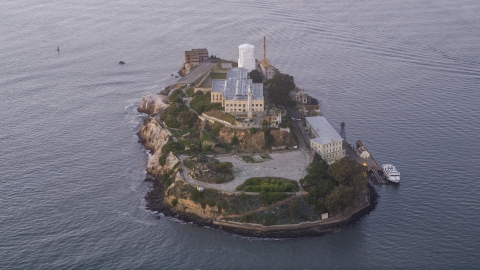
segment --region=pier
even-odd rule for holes
[[[372,154],[364,145],[360,140],[356,140],[356,149],[349,144],[348,143],[345,147],[348,156],[356,160],[360,164],[366,167],[366,171],[368,175],[370,180],[375,184],[389,184],[389,182],[384,176],[382,168],[375,159]]]

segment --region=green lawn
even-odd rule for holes
[[[211,73],[209,76],[213,79],[226,79],[227,75],[226,73]]]
[[[254,158],[253,157],[249,155],[244,155],[246,156],[241,156],[241,157],[245,162],[250,163],[254,163],[256,162]]]
[[[269,177],[255,177],[248,179],[241,185],[236,188],[237,191],[252,192],[298,192],[298,187],[297,182],[287,179],[283,178]]]

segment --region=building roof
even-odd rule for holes
[[[227,71],[227,79],[247,79],[248,73],[248,71],[244,68],[232,68]]]
[[[249,44],[243,44],[238,46],[240,47],[238,48],[247,48],[252,49],[255,47],[253,45]]]
[[[219,80],[215,79],[212,83],[212,92],[221,92],[223,96],[224,96],[226,100],[248,100],[248,90],[250,86],[252,93],[252,100],[263,100],[263,83],[252,83],[252,79],[235,79]]]
[[[335,142],[342,141],[342,138],[340,136],[326,119],[324,116],[317,116],[315,117],[305,117],[306,120],[312,128],[318,135],[318,137],[311,140],[319,144],[325,144]]]
[[[263,68],[267,68],[268,66],[272,66],[271,65],[267,59],[263,59],[260,63],[260,66],[261,64]]]
[[[232,67],[232,63],[221,63],[221,68],[224,69],[231,69]]]

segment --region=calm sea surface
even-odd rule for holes
[[[0,9],[0,269],[152,269],[315,269],[319,268],[358,269],[424,268],[447,269],[480,267],[480,232],[480,2],[473,0],[425,0],[387,1],[371,0],[269,1],[166,1],[86,0],[82,1],[2,0]],[[295,76],[296,84],[321,101],[322,110],[335,128],[344,120],[349,143],[361,139],[379,161],[393,163],[402,174],[401,186],[377,186],[380,197],[378,207],[354,227],[322,237],[287,240],[262,240],[245,238],[156,216],[145,209],[144,196],[151,185],[143,181],[148,156],[135,135],[144,117],[135,111],[140,99],[174,82],[170,75],[180,68],[185,50],[202,47],[224,59],[237,59],[239,44],[248,43],[255,45],[257,58],[261,58],[262,36],[267,38],[267,56],[278,69]],[[120,59],[128,64],[119,66]]]

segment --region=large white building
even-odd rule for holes
[[[239,46],[239,52],[238,67],[240,68],[244,68],[249,72],[253,70],[255,70],[255,61],[254,50],[254,46],[249,44],[243,44]]]
[[[330,124],[324,116],[317,116],[315,117],[306,117],[306,125],[311,137],[310,141],[310,145],[313,150],[317,153],[329,164],[331,164],[338,160],[346,156],[346,151],[343,146],[343,140],[340,136]]]
[[[247,79],[248,75],[248,71],[244,68],[232,68],[227,71],[227,80],[220,80],[216,79],[212,81],[211,102],[214,103],[221,103],[226,112],[233,114],[240,113],[249,113],[249,107],[251,108],[250,112],[264,112],[264,108],[263,83],[253,83],[251,79]],[[249,114],[247,118],[253,118]]]

